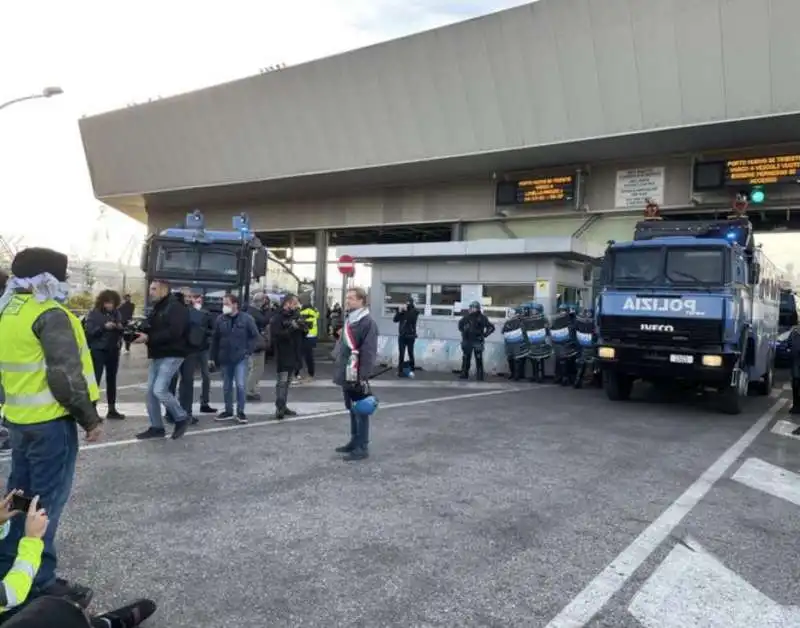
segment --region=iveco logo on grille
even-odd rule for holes
[[[640,324],[640,330],[642,331],[663,332],[667,333],[675,331],[674,327],[670,325],[648,324]]]

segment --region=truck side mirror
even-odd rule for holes
[[[140,270],[147,275],[149,271],[149,243],[145,243],[142,247],[140,258]]]
[[[258,279],[265,277],[267,273],[268,258],[267,249],[264,247],[259,247],[255,252],[253,258],[253,278]]]

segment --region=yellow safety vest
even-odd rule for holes
[[[310,326],[307,337],[312,338],[316,338],[318,335],[318,321],[320,314],[315,308],[305,308],[299,312],[301,316],[303,316]]]
[[[90,399],[94,402],[99,399],[99,389],[95,379],[93,365],[83,328],[78,318],[56,301],[50,300],[40,303],[29,294],[16,294],[0,316],[0,379],[5,395],[5,402],[2,409],[2,416],[11,423],[23,425],[44,423],[69,415],[69,411],[54,398],[48,387],[44,354],[39,340],[33,332],[33,326],[38,317],[45,312],[57,308],[65,312],[71,323],[76,342],[81,353],[83,375],[86,380]]]

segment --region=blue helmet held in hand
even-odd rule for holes
[[[352,406],[354,413],[369,416],[373,415],[378,407],[379,403],[378,399],[374,395],[370,394],[355,402]]]

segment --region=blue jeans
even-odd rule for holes
[[[146,402],[150,425],[154,429],[164,429],[161,407],[163,405],[166,411],[176,422],[180,422],[188,418],[186,411],[182,408],[178,400],[169,390],[171,381],[183,362],[183,358],[171,357],[151,360],[149,366],[147,395]]]
[[[236,397],[237,413],[243,414],[245,410],[246,396],[246,387],[248,359],[246,358],[236,363],[220,365],[223,381],[223,388],[224,408],[226,413],[233,413],[233,389],[234,383],[236,388]]]
[[[343,392],[345,406],[350,415],[350,424],[351,438],[350,443],[359,449],[367,450],[369,443],[369,437],[370,419],[369,415],[359,414],[353,411],[353,406],[358,399],[345,389]]]
[[[12,448],[10,475],[8,481],[8,489],[22,489],[27,496],[39,495],[41,507],[46,509],[49,520],[49,524],[43,540],[44,548],[41,565],[34,582],[35,593],[39,593],[54,583],[56,578],[57,555],[54,541],[60,518],[71,492],[79,446],[76,421],[69,418],[33,425],[22,425],[8,424]],[[20,515],[11,519],[11,526],[7,537],[0,542],[0,572],[5,573],[10,569],[15,559],[19,542],[24,535],[25,515]]]

